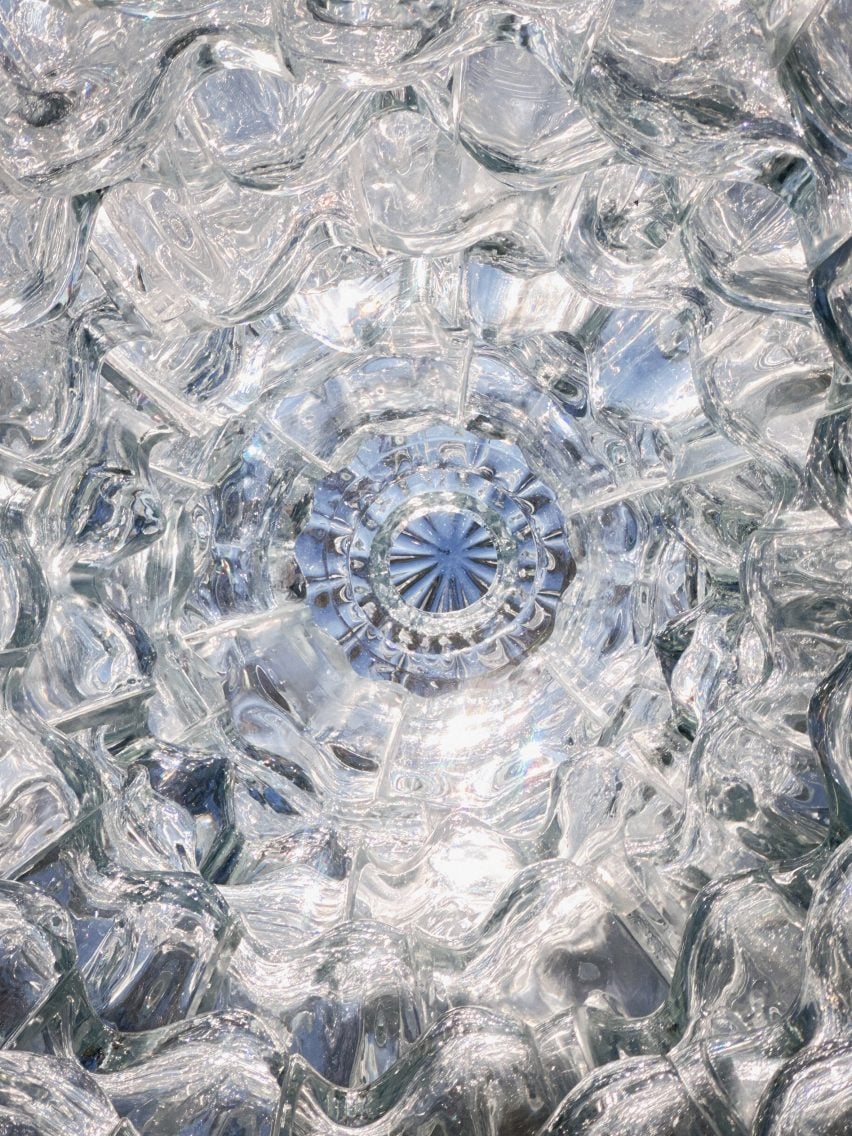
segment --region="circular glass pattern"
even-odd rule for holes
[[[435,426],[407,436],[372,435],[363,442],[350,465],[317,485],[310,517],[295,547],[316,621],[340,643],[357,673],[398,682],[421,695],[436,693],[472,676],[490,673],[515,662],[550,634],[558,602],[574,571],[562,515],[552,490],[531,471],[519,447],[445,426]]]
[[[499,561],[494,538],[487,526],[476,514],[464,509],[436,508],[415,515],[396,533],[387,552],[388,575],[400,596],[405,602],[421,611],[436,614],[460,610],[477,602],[489,591],[496,579]]]

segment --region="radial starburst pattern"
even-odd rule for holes
[[[311,516],[296,541],[296,560],[307,581],[308,598],[318,624],[337,639],[358,673],[399,682],[422,695],[437,693],[479,674],[492,674],[520,660],[550,635],[574,567],[562,514],[552,490],[532,472],[518,446],[493,441],[447,423],[399,436],[368,436],[350,466],[324,480],[315,491]]]
[[[477,602],[489,591],[495,580],[499,564],[494,538],[486,524],[474,515],[461,509],[435,508],[424,512],[408,521],[393,538],[387,553],[388,572],[392,583],[404,601],[420,610],[434,614],[457,611]]]

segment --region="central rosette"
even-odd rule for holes
[[[407,603],[421,611],[436,614],[457,611],[476,603],[490,590],[496,579],[500,563],[495,537],[480,517],[468,510],[427,506],[410,518],[394,537],[386,554],[388,574],[400,597]]]
[[[562,515],[553,492],[529,467],[519,447],[438,424],[410,435],[372,436],[363,441],[350,465],[317,484],[311,515],[295,547],[316,621],[338,640],[358,673],[399,682],[419,694],[435,693],[467,678],[494,672],[518,660],[550,634],[559,600],[574,571]]]

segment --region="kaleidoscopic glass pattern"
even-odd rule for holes
[[[500,563],[496,546],[498,538],[492,531],[486,520],[460,506],[436,501],[405,521],[392,537],[386,556],[387,571],[393,586],[403,601],[423,612],[438,614],[458,611],[477,602],[492,589]]]
[[[530,471],[519,448],[447,427],[432,427],[409,436],[370,437],[359,450],[351,466],[315,488],[311,518],[296,541],[296,557],[307,584],[307,595],[318,624],[338,639],[358,673],[392,679],[421,694],[434,693],[465,678],[494,671],[510,663],[550,634],[559,600],[573,569],[563,520],[552,492]]]
[[[852,125],[852,2],[835,0],[2,0],[0,21],[0,1136],[848,1136],[852,1131]]]

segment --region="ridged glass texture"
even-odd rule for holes
[[[852,2],[834,0],[0,0],[0,1136],[850,1136],[852,1111]]]

